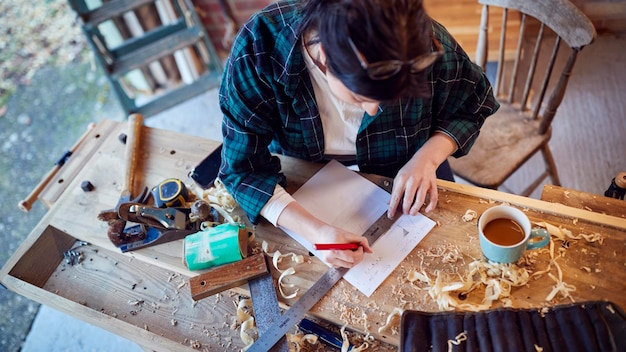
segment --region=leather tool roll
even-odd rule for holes
[[[548,352],[552,351],[587,352],[626,351],[626,315],[621,308],[610,302],[593,301],[545,308],[527,309],[502,308],[478,312],[453,312],[431,313],[407,310],[403,313],[400,326],[400,351],[471,351],[490,352],[539,351]],[[459,334],[464,332],[466,336],[459,338]]]

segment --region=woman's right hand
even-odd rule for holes
[[[321,260],[334,267],[343,267],[350,268],[360,263],[363,259],[364,253],[372,253],[372,250],[366,238],[349,232],[334,226],[328,224],[316,218],[295,201],[289,204],[282,212],[277,221],[278,225],[297,233],[311,244],[320,243],[355,243],[359,245],[358,250],[321,250],[317,252]]]
[[[312,243],[330,243],[334,244],[351,243],[356,243],[359,247],[355,250],[321,250],[317,251],[319,258],[334,267],[343,267],[350,268],[360,263],[363,259],[364,253],[373,253],[366,238],[346,231],[331,225],[327,225],[320,228],[318,234]]]

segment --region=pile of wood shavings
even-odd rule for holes
[[[604,238],[599,234],[581,234],[574,236],[570,231],[544,222],[535,224],[547,229],[551,236],[549,251],[550,259],[547,268],[533,272],[514,264],[500,264],[488,262],[481,260],[475,260],[469,264],[465,275],[444,273],[439,270],[430,275],[423,269],[419,270],[415,269],[410,270],[407,275],[407,280],[417,288],[427,290],[430,296],[437,304],[439,311],[447,311],[456,309],[472,311],[477,311],[490,308],[494,302],[499,301],[505,306],[511,306],[510,298],[511,288],[526,285],[532,277],[538,277],[545,274],[556,283],[546,298],[545,301],[551,301],[558,296],[574,301],[570,293],[576,290],[575,286],[565,283],[563,273],[559,265],[559,260],[564,254],[565,249],[555,245],[554,241],[582,240],[602,244]],[[464,296],[478,288],[484,288],[484,296],[480,304],[463,303],[456,298],[460,295]],[[425,288],[420,288],[417,283],[426,283]],[[524,260],[530,263],[531,259],[525,258]],[[554,267],[556,274],[551,272]]]
[[[205,201],[223,217],[225,221],[232,224],[241,222],[239,216],[232,216],[231,214],[238,206],[234,198],[227,190],[222,181],[219,178],[214,181],[214,186],[202,191],[199,197]]]
[[[272,263],[275,269],[280,272],[280,276],[278,280],[278,284],[279,292],[283,298],[287,299],[291,299],[296,297],[299,291],[297,288],[291,294],[287,294],[283,291],[285,287],[292,288],[295,286],[284,281],[289,276],[295,275],[296,271],[295,269],[295,265],[301,264],[304,262],[304,258],[302,255],[298,255],[294,253],[289,253],[283,254],[277,250],[273,252],[269,252],[269,246],[267,242],[263,240],[262,245],[262,249],[268,256],[272,258]],[[279,265],[283,260],[285,258],[290,258],[294,265],[289,267],[285,269],[281,269]]]

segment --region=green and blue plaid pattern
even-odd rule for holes
[[[325,161],[323,130],[310,78],[301,50],[301,34],[296,31],[300,19],[296,1],[275,2],[252,17],[241,29],[234,43],[227,62],[219,94],[220,106],[224,114],[222,127],[223,139],[222,163],[219,176],[239,204],[253,223],[258,223],[260,211],[272,195],[276,184],[285,182],[279,160],[270,153],[277,153],[318,162]],[[394,177],[397,172],[435,132],[442,132],[453,138],[458,147],[454,156],[458,157],[466,154],[473,144],[486,117],[494,113],[500,107],[493,96],[491,87],[481,69],[472,62],[443,26],[433,21],[434,33],[446,52],[432,67],[429,77],[432,93],[431,98],[408,98],[382,104],[376,117],[365,114],[356,140],[357,162],[361,171]]]

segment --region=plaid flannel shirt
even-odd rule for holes
[[[253,16],[238,33],[227,62],[219,93],[220,108],[224,114],[222,126],[223,140],[222,162],[219,177],[253,223],[258,223],[260,211],[273,194],[276,184],[284,182],[279,159],[270,153],[277,153],[321,163],[325,160],[323,130],[310,78],[301,50],[301,34],[296,31],[300,19],[296,1],[276,2]],[[432,67],[429,77],[432,93],[429,99],[415,98],[400,99],[392,104],[382,104],[376,116],[365,114],[356,139],[356,160],[361,171],[394,177],[398,171],[435,132],[444,132],[457,143],[456,157],[465,155],[473,144],[486,117],[494,113],[499,106],[492,93],[491,87],[481,69],[472,62],[444,27],[433,21],[434,33],[446,52]]]

